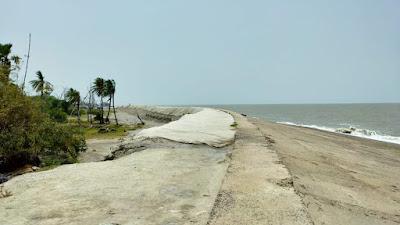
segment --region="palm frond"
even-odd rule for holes
[[[103,97],[105,96],[105,80],[103,78],[97,77],[99,78],[96,78],[93,84],[92,88],[93,90],[98,96]]]

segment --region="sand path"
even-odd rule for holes
[[[270,148],[270,143],[264,136],[259,129],[242,116],[233,114],[238,125],[235,143],[229,167],[214,207],[210,220],[208,224],[213,225],[252,224],[250,225],[267,224],[288,224],[295,225],[312,224],[309,219],[306,209],[302,202],[300,197],[296,194],[291,182],[292,180],[288,171],[279,159],[277,154],[274,150]]]

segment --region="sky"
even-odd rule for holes
[[[256,104],[400,102],[400,0],[303,0],[250,1],[226,0],[203,0],[199,1],[177,0],[116,1],[84,0],[0,0],[2,9],[0,16],[0,43],[13,43],[13,54],[25,57],[28,46],[28,34],[32,33],[32,43],[27,80],[34,80],[36,71],[40,70],[56,89],[55,94],[60,94],[66,88],[73,87],[85,95],[95,77],[113,78],[117,85],[116,105],[137,104],[168,105],[179,104]],[[23,68],[18,76],[20,81],[24,72]]]

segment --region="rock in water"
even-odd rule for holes
[[[351,129],[347,128],[340,128],[335,130],[337,131],[335,132],[347,134],[351,134],[353,130],[350,128]]]

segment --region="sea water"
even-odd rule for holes
[[[350,135],[388,142],[400,144],[400,103],[383,103],[381,104],[291,104],[285,105],[281,104],[273,105],[214,105],[210,107],[226,109],[245,114],[249,116],[258,118],[274,122],[297,126],[307,127],[334,132],[338,132],[341,130],[352,130]]]

